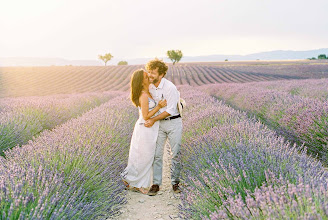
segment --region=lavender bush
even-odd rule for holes
[[[318,99],[322,101],[327,100],[328,96],[328,81],[327,77],[322,79],[313,79],[291,80],[277,80],[273,81],[253,82],[249,82],[244,86],[255,88],[259,88],[267,90],[274,92],[280,91],[281,92],[285,92],[291,95],[305,97],[314,99]],[[226,84],[222,84],[223,88],[230,87]],[[234,88],[236,84],[229,84]]]
[[[250,65],[246,63],[243,65],[238,65],[230,66],[231,69],[235,71],[243,72],[247,74],[263,74],[277,76],[281,76],[296,77],[300,79],[315,78],[319,79],[328,77],[328,64],[327,60],[318,60],[313,62],[308,62],[306,61],[302,63],[300,62],[290,63],[286,63],[282,62],[282,63],[277,62],[267,63],[260,65]]]
[[[324,78],[322,79],[314,79],[298,80],[294,80],[274,81],[268,82],[250,83],[250,85],[259,87],[264,88],[275,91],[280,91],[289,93],[290,95],[294,95],[311,98],[315,99],[319,99],[322,101],[324,101],[328,99],[328,79]]]
[[[181,196],[183,204],[180,208],[182,217],[188,219],[269,219],[293,218],[297,216],[303,218],[315,216],[325,219],[328,215],[326,208],[327,203],[328,173],[324,168],[321,163],[310,157],[304,151],[300,152],[281,137],[254,118],[248,118],[246,113],[231,108],[201,92],[190,88],[181,87],[182,97],[186,98],[188,105],[184,118],[184,128],[185,132],[182,149],[184,189]],[[293,193],[294,186],[306,186],[305,190],[300,190],[285,199],[274,200],[280,192]],[[269,199],[270,203],[265,203],[262,199]],[[272,201],[270,195],[274,196]],[[293,204],[292,209],[289,204]]]
[[[260,83],[258,87],[255,83],[250,84],[247,83],[243,84],[232,84],[210,85],[201,88],[212,95],[224,100],[233,106],[239,109],[248,111],[250,113],[255,115],[272,128],[276,130],[278,134],[284,136],[289,140],[298,144],[299,146],[304,145],[308,147],[308,151],[314,155],[319,157],[323,162],[328,163],[328,132],[328,100],[322,101],[320,99],[303,97],[296,95],[292,95],[284,91],[277,91],[264,88],[263,85],[269,86],[271,83]]]
[[[322,219],[328,219],[328,204],[327,183],[321,183],[316,187],[312,187],[308,184],[304,185],[301,180],[299,184],[292,184],[287,181],[282,180],[279,187],[268,186],[265,184],[260,187],[255,189],[254,193],[248,192],[244,201],[239,194],[236,198],[229,196],[226,200],[224,206],[218,207],[215,211],[211,213],[209,217],[205,217],[202,219],[210,219],[214,220],[219,219],[227,219],[231,218],[246,219]]]
[[[122,182],[119,175],[126,165],[130,141],[134,122],[137,118],[137,112],[128,99],[126,93],[84,114],[80,117],[71,120],[51,131],[47,130],[28,144],[5,151],[6,158],[0,158],[0,215],[5,219],[105,219],[116,214],[122,204],[126,201]]]
[[[97,106],[122,93],[118,92],[108,92],[104,93],[91,93],[68,95],[57,95],[45,97],[8,98],[1,99],[0,110],[0,155],[5,150],[13,147],[17,145],[22,145],[26,143],[45,129],[51,129],[58,125],[63,123],[71,118],[76,117],[96,106]]]

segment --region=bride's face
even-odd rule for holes
[[[143,77],[143,87],[148,89],[150,83],[149,80],[148,73],[146,72],[144,72]]]

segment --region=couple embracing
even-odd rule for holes
[[[142,69],[134,71],[131,78],[131,99],[133,103],[139,109],[139,118],[135,125],[131,141],[128,162],[127,166],[122,174],[124,184],[128,189],[152,196],[156,195],[160,188],[162,181],[163,155],[165,143],[168,139],[172,154],[171,184],[174,192],[177,193],[182,192],[179,188],[179,179],[181,167],[180,154],[182,131],[182,119],[179,112],[178,103],[180,98],[180,94],[175,85],[164,77],[169,67],[161,60],[155,59],[150,61],[146,65],[147,72]]]

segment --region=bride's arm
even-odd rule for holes
[[[141,109],[142,115],[145,121],[146,120],[147,120],[153,116],[157,112],[161,109],[160,108],[164,107],[159,104],[153,109],[150,111],[149,112],[149,107],[148,98],[147,94],[142,93],[139,99],[140,106],[141,104]]]

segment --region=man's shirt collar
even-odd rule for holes
[[[158,88],[162,89],[164,85],[165,78],[162,78],[160,83],[158,87]]]
[[[165,78],[162,78],[160,83],[158,87],[157,88],[158,88],[162,89],[164,85]],[[157,87],[153,84],[150,84],[150,88],[157,89],[155,88]]]

